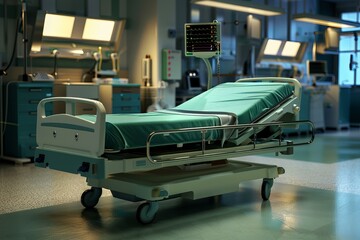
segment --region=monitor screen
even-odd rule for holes
[[[221,43],[220,45],[221,37],[221,30],[220,26],[221,26],[219,22],[214,22],[212,23],[189,23],[185,24],[185,56],[189,56],[210,57],[220,55],[221,49]]]
[[[189,75],[188,80],[188,89],[191,91],[199,91],[203,88],[201,88],[201,84],[199,76],[195,76],[191,77]]]
[[[327,65],[326,61],[307,61],[307,67],[308,75],[317,76],[322,76],[327,75]]]

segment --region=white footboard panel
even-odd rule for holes
[[[39,103],[38,108],[37,122],[36,139],[39,148],[43,149],[63,151],[74,154],[89,156],[100,156],[104,153],[105,143],[105,118],[106,112],[104,106],[98,101],[87,99],[67,97],[54,97],[44,99]],[[81,103],[91,105],[96,107],[96,118],[95,122],[89,121],[76,116],[76,105]],[[63,102],[65,105],[65,113],[54,114],[46,116],[45,105],[55,102]]]

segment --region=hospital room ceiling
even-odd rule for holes
[[[340,12],[353,11],[357,9],[360,5],[360,1],[358,0],[319,0],[320,6],[323,2],[323,4],[334,4],[337,11]]]
[[[352,11],[360,6],[360,0],[318,0],[320,4],[335,4],[335,8],[341,12],[344,11]],[[307,4],[311,4],[309,3],[313,0],[286,0],[289,2],[304,2]]]

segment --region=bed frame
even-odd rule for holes
[[[196,199],[237,191],[240,182],[255,179],[263,179],[261,190],[261,196],[265,201],[269,198],[274,178],[285,172],[283,168],[272,165],[268,165],[236,161],[229,158],[273,152],[277,154],[292,154],[295,146],[312,143],[314,137],[313,124],[309,121],[297,121],[300,109],[301,85],[297,80],[285,78],[254,78],[241,80],[237,82],[254,81],[270,81],[287,82],[294,85],[294,94],[279,106],[260,119],[256,123],[209,127],[173,129],[154,132],[147,136],[146,149],[118,152],[110,152],[105,150],[106,114],[104,106],[98,101],[86,99],[65,97],[57,97],[44,99],[38,104],[37,140],[38,145],[35,157],[35,166],[49,168],[80,175],[86,177],[88,184],[92,188],[82,193],[81,202],[85,208],[95,207],[99,200],[103,188],[110,189],[114,197],[131,201],[145,201],[137,210],[137,220],[144,224],[152,223],[158,210],[158,201],[174,197]],[[152,146],[152,138],[159,137],[190,131],[198,132],[203,136],[202,141],[197,144],[163,147]],[[241,137],[223,144],[208,143],[204,136],[207,131],[236,131],[241,133]],[[307,125],[308,130],[306,140],[295,142],[284,139],[283,128],[297,128],[300,125]],[[88,104],[96,107],[96,120],[92,122],[76,116],[76,108],[77,104]],[[64,113],[45,116],[45,105],[62,101],[66,108]],[[263,131],[269,127],[277,130],[264,137]],[[168,151],[159,151],[164,149]]]

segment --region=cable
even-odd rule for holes
[[[3,95],[3,76],[6,75],[8,70],[11,66],[14,60],[16,52],[18,32],[20,27],[21,22],[21,18],[19,16],[17,19],[15,35],[14,39],[14,43],[11,56],[9,61],[6,67],[2,69],[0,69],[0,95],[1,101],[0,99],[1,104],[0,109],[0,141],[1,139],[0,146],[0,157],[4,157],[4,136],[6,128],[6,124],[5,123],[7,118],[8,104],[7,100],[8,94],[8,88],[9,84],[7,84],[6,92],[6,96],[4,100]],[[5,105],[6,109],[5,116],[3,111]]]
[[[12,52],[11,57],[6,67],[5,68],[0,70],[0,76],[7,75],[7,70],[11,67],[12,63],[14,60],[16,52],[17,44],[17,40],[18,32],[21,22],[21,18],[18,18],[17,21],[17,25],[15,33],[14,43]]]
[[[4,157],[3,156],[3,139],[4,141],[3,134],[3,127],[4,123],[3,118],[3,102],[2,104],[3,98],[2,100],[1,98],[0,114],[0,158]],[[1,97],[2,99],[3,88],[3,77],[4,76],[0,75],[0,95]]]

